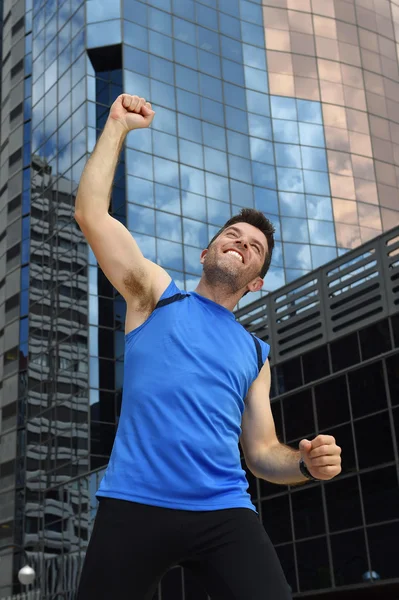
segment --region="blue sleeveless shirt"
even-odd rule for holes
[[[248,485],[245,473],[241,466],[238,443],[241,432],[241,419],[245,407],[244,401],[249,389],[259,372],[257,349],[253,336],[236,321],[233,313],[220,305],[194,292],[188,294],[182,293],[172,281],[161,297],[161,301],[178,294],[184,295],[179,300],[156,308],[143,324],[126,335],[123,397],[120,419],[109,464],[96,495],[175,509],[202,511],[241,507],[255,510],[247,491]],[[263,363],[268,356],[269,346],[260,340],[258,345]]]

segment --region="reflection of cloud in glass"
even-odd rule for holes
[[[381,219],[380,210],[379,206],[376,206],[359,202],[358,201],[357,205],[359,217],[359,223],[361,227],[365,227],[374,229],[381,230]]]
[[[323,149],[307,147],[308,146],[301,146],[302,161],[304,169],[318,170],[323,171],[328,171],[327,164],[326,151]]]
[[[315,246],[311,245],[312,263],[312,267],[316,268],[323,265],[331,260],[335,259],[337,256],[337,250],[335,247],[319,246]]]
[[[253,198],[253,186],[248,184],[237,181],[230,179],[231,196],[231,200],[233,204],[237,204],[241,207],[253,207],[254,203]]]
[[[293,217],[306,217],[305,198],[303,194],[292,193],[286,192],[279,192],[280,207],[280,211],[281,215]]]
[[[246,159],[232,155],[229,155],[229,160],[230,176],[247,183],[252,183],[251,165],[250,161]]]
[[[152,131],[153,141],[153,149],[155,155],[175,161],[179,160],[178,159],[177,138],[168,134],[160,132],[154,130]]]
[[[312,219],[331,220],[333,219],[332,209],[331,202],[331,198],[327,196],[306,195],[306,200],[308,217]]]
[[[222,202],[208,198],[207,202],[208,210],[208,219],[210,223],[222,226],[230,218],[231,214],[230,203]]]
[[[250,138],[251,156],[252,160],[269,164],[274,164],[274,159],[273,146],[271,142],[252,137]]]
[[[196,219],[202,220],[206,220],[206,208],[205,197],[200,195],[193,194],[186,191],[181,191],[182,203],[182,207],[183,215],[189,217]]]
[[[205,248],[208,243],[208,236],[207,225],[203,223],[184,218],[183,221],[184,239],[184,243],[188,245],[195,246],[199,248]]]
[[[258,187],[254,187],[255,208],[264,212],[275,214],[279,214],[277,193],[275,190],[271,190]]]
[[[287,217],[283,217],[281,220],[282,228],[283,240],[287,242],[301,242],[305,243],[309,242],[309,236],[307,223],[306,219],[293,218]]]
[[[273,126],[274,140],[277,142],[281,142],[299,144],[299,139],[298,124],[293,121],[277,119],[273,119]]]
[[[200,194],[205,194],[204,172],[198,169],[197,169],[183,165],[180,165],[181,187],[185,190],[195,193]]]
[[[212,148],[204,147],[205,161],[205,169],[223,176],[228,176],[227,161],[227,157],[226,153]]]
[[[267,274],[266,275],[263,289],[267,291],[272,291],[276,290],[285,285],[285,276],[284,269],[275,266],[271,266]]]
[[[248,119],[249,129],[250,135],[264,139],[271,140],[272,138],[272,127],[270,118],[248,113]]]
[[[128,175],[127,180],[127,197],[128,201],[147,206],[154,207],[154,195],[153,182]]]
[[[229,190],[229,186],[227,178],[216,175],[210,173],[206,173],[206,195],[209,197],[214,198],[219,200],[228,201],[230,195]]]
[[[156,208],[160,209],[177,214],[181,214],[180,199],[180,192],[178,189],[163,185],[159,184],[155,184],[155,188]]]
[[[286,282],[289,283],[296,280],[300,277],[307,274],[309,272],[310,268],[308,269],[286,269],[285,274],[286,272]]]
[[[157,242],[157,263],[162,266],[183,271],[183,260],[182,245],[174,242],[158,239]]]
[[[203,146],[187,140],[181,139],[179,140],[180,160],[181,162],[200,169],[204,168],[203,150]]]
[[[159,237],[171,240],[171,241],[180,242],[182,239],[182,232],[181,219],[179,216],[157,211],[156,214],[156,236]]]
[[[266,187],[276,189],[277,185],[276,180],[276,172],[273,166],[260,163],[253,161],[252,164],[253,179],[253,183],[257,186]]]
[[[322,120],[321,103],[312,101],[298,99],[297,102],[298,116],[298,120],[301,121],[313,123],[322,124]]]
[[[315,244],[319,244],[325,246],[332,246],[336,244],[335,236],[334,223],[326,221],[321,221],[309,220],[308,223],[310,235],[310,239],[311,243]]]
[[[184,246],[185,270],[192,273],[196,274],[201,275],[202,271],[202,266],[200,262],[200,254],[201,252],[199,248],[192,248],[188,246]]]
[[[267,95],[262,93],[251,90],[246,90],[247,104],[248,111],[260,114],[266,116],[270,116],[269,99]]]
[[[311,269],[311,263],[310,246],[306,244],[283,243],[284,251],[285,264],[286,268]]]
[[[304,190],[303,182],[302,171],[298,169],[284,168],[277,168],[278,185],[278,189],[280,190],[298,192],[303,192]]]
[[[271,107],[272,117],[278,119],[297,120],[297,115],[296,100],[293,98],[289,98],[277,96],[271,96],[270,99],[271,103]]]
[[[147,154],[143,154],[134,150],[127,148],[125,153],[126,155],[126,166],[128,174],[147,179],[153,179],[154,176],[153,171],[152,156]],[[160,172],[162,167],[158,166]],[[154,159],[159,161],[163,159]]]
[[[297,145],[276,143],[275,146],[276,162],[277,166],[288,167],[301,168],[302,165],[301,160],[301,156],[300,147]]]
[[[128,207],[127,222],[129,230],[137,232],[151,235],[155,235],[155,219],[154,217],[155,213],[154,209],[144,208],[141,206],[135,205],[128,202]]]
[[[195,291],[199,283],[200,279],[199,277],[186,276],[185,279],[185,289],[190,292],[191,291]]]
[[[305,187],[305,192],[308,194],[315,194],[330,195],[330,184],[328,174],[323,172],[319,172],[313,171],[305,170],[303,171]]]
[[[155,262],[156,258],[155,237],[148,236],[136,233],[134,237],[144,257],[151,261]]]
[[[337,242],[338,246],[345,248],[354,248],[360,245],[361,243],[360,228],[355,225],[349,225],[341,223],[336,223],[335,227],[336,231]]]
[[[283,250],[282,243],[280,242],[275,242],[275,245],[273,251],[272,259],[272,263],[271,264],[276,267],[283,267]]]

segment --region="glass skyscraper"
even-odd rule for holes
[[[130,133],[117,172],[110,209],[134,234],[145,256],[166,268],[182,288],[194,290],[200,275],[199,254],[222,224],[243,207],[258,207],[276,226],[276,249],[263,292],[272,291],[399,223],[399,70],[398,65],[399,1],[387,0],[122,0],[2,0],[0,193],[0,597],[11,593],[22,554],[11,543],[39,556],[80,555],[91,515],[88,484],[67,481],[107,464],[120,412],[124,341],[124,302],[102,275],[73,218],[74,201],[80,176],[116,96],[124,91],[146,97],[157,111],[151,130]]]

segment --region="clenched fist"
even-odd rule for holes
[[[122,124],[126,131],[130,131],[136,129],[147,128],[151,123],[155,115],[150,103],[143,98],[126,94],[121,94],[115,101],[110,108],[109,118],[117,121]]]
[[[319,435],[311,441],[307,440],[302,440],[299,445],[302,457],[309,471],[313,477],[322,480],[330,480],[341,472],[341,448],[337,445],[334,437],[329,435]]]

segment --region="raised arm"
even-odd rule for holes
[[[112,186],[119,157],[127,133],[135,129],[149,127],[155,114],[150,105],[142,98],[122,93],[113,104],[103,132],[82,174],[75,205],[75,218],[93,251],[104,274],[125,299],[131,312],[137,311],[150,312],[170,281],[170,276],[159,266],[144,258],[136,242],[128,230],[108,213]]]

